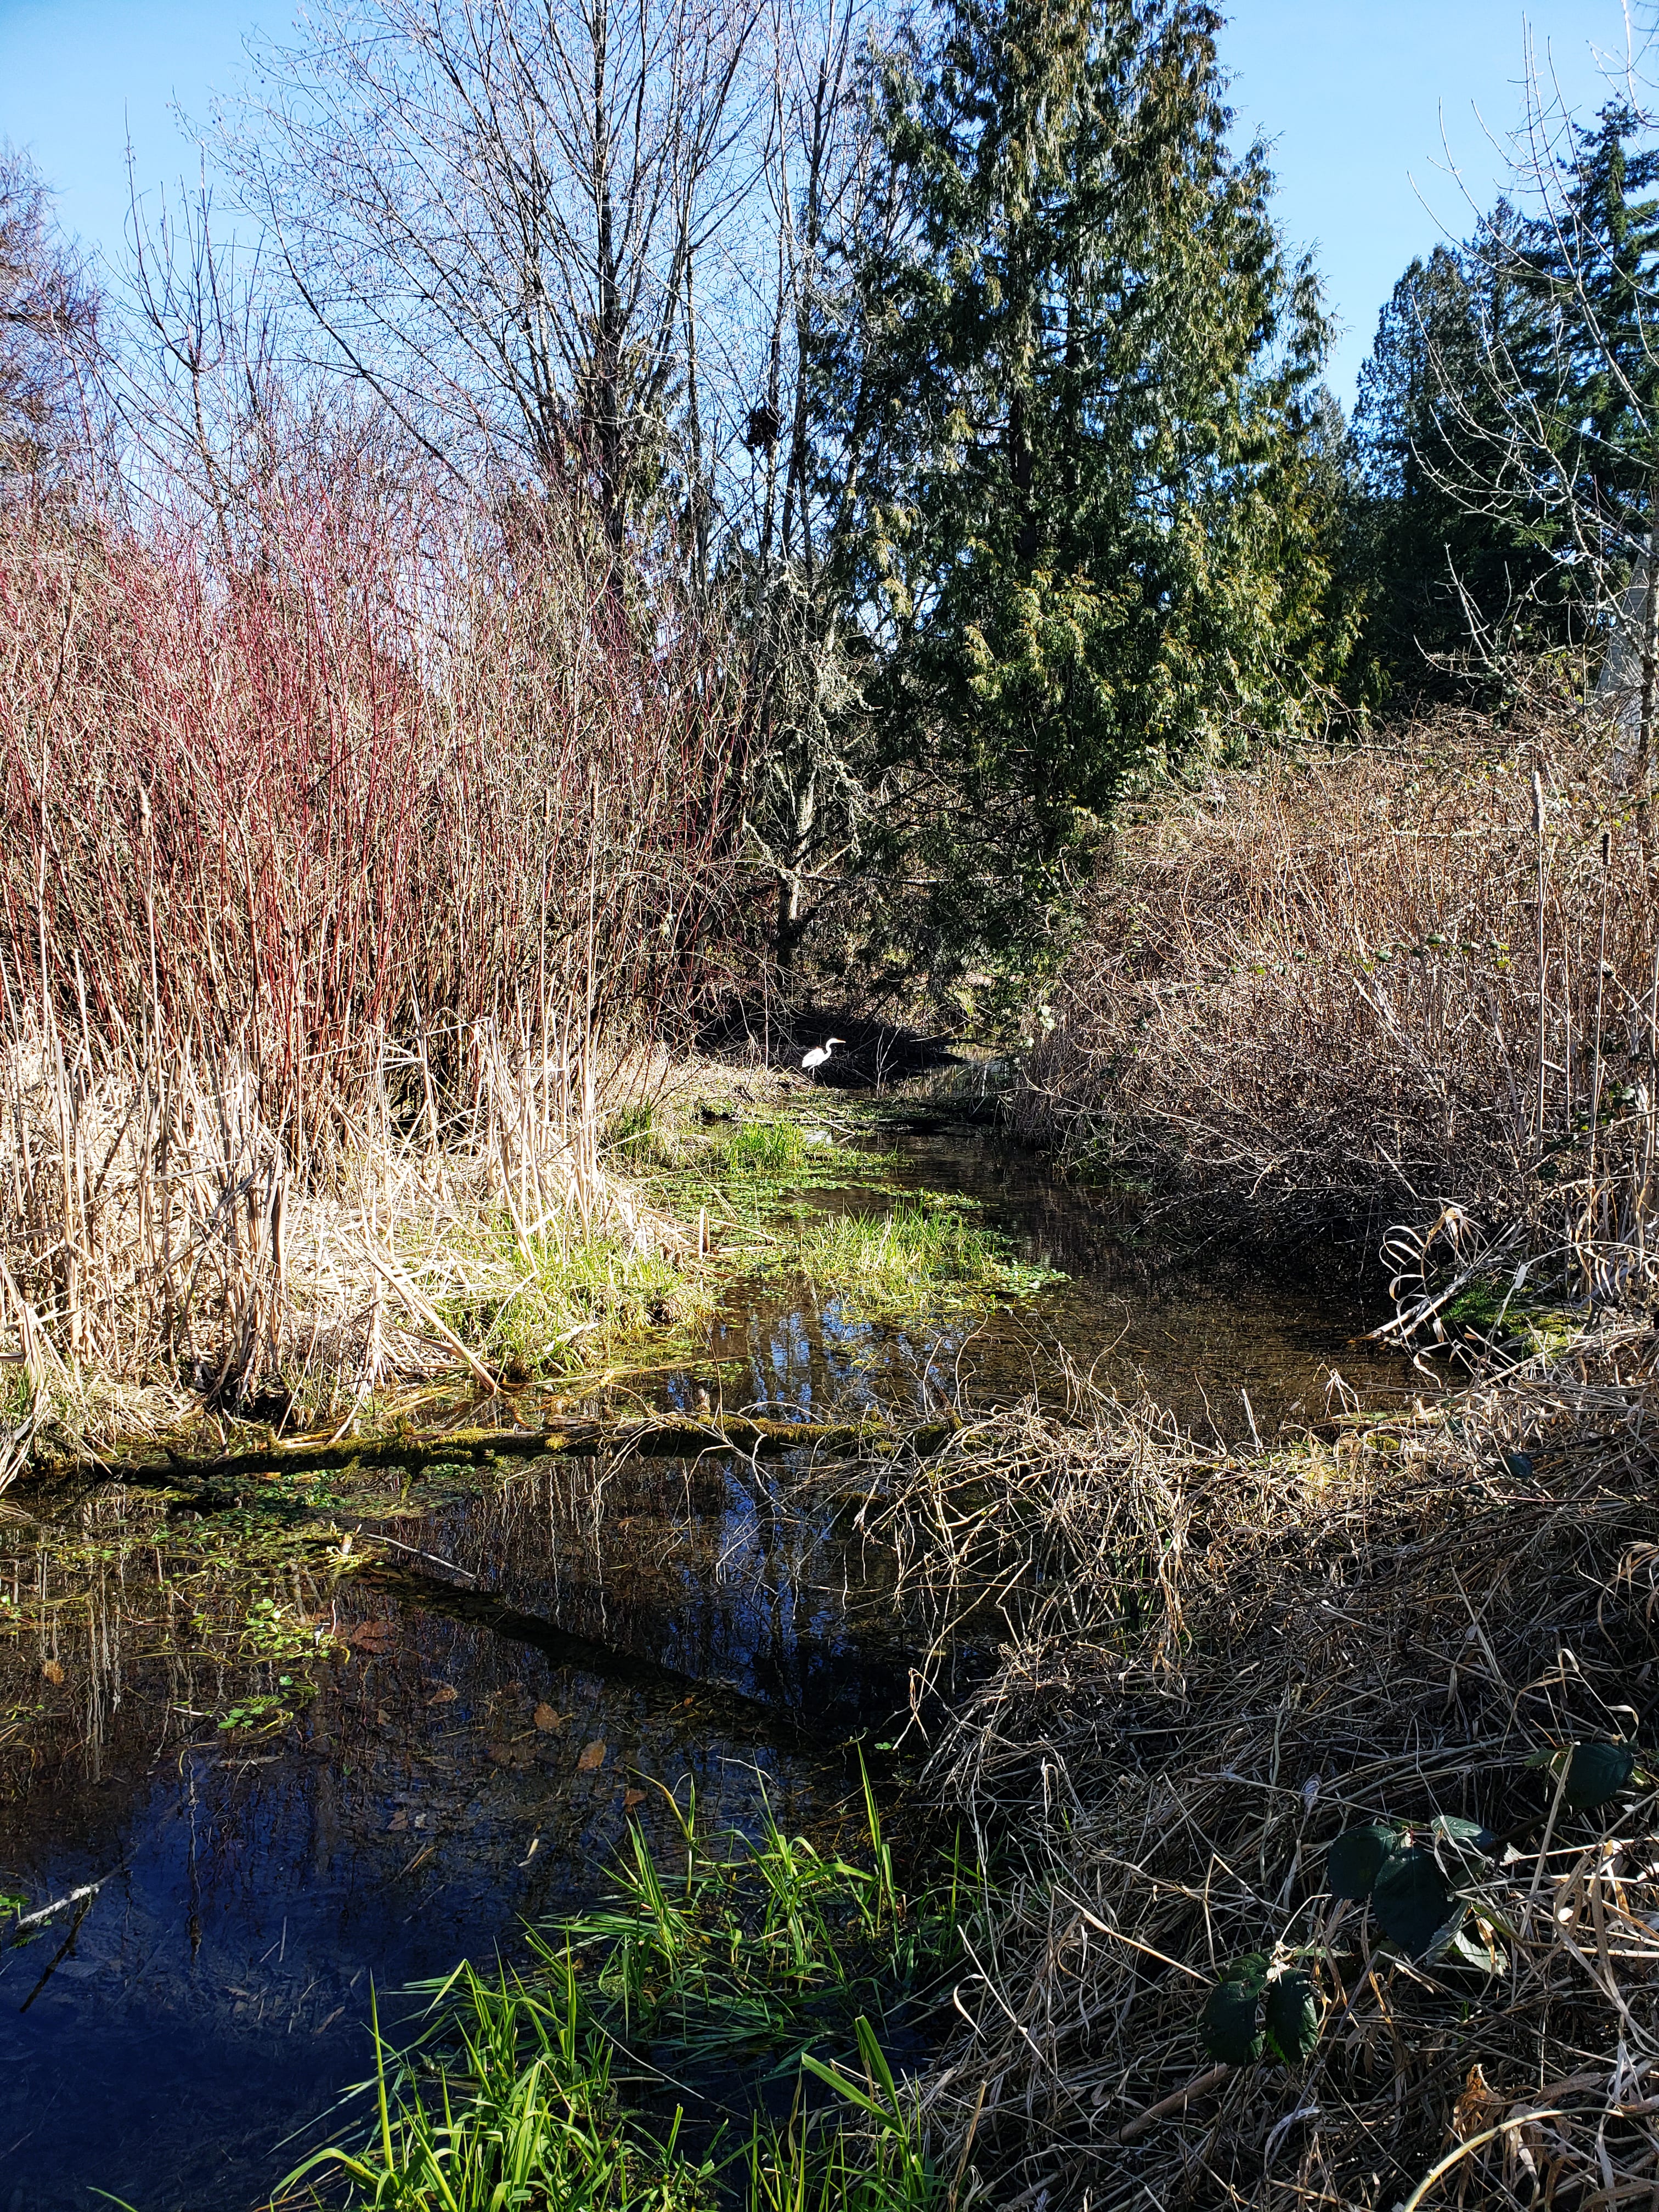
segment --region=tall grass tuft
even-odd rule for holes
[[[667,1863],[632,1826],[613,1903],[537,1934],[529,1972],[487,1977],[465,1966],[431,1990],[428,2030],[404,2051],[390,2047],[374,2021],[376,2125],[367,2143],[318,2153],[283,2184],[284,2194],[332,2176],[353,2208],[428,2206],[467,2212],[546,2206],[581,2212],[684,2212],[720,2205],[746,2212],[927,2212],[940,2194],[915,2082],[896,2072],[891,2051],[907,2010],[936,1998],[940,1974],[954,1958],[963,1893],[957,1866],[914,1895],[901,1888],[866,1778],[864,1849],[848,1856],[785,1832],[768,1814],[756,1836],[710,1844],[688,1802]],[[664,2110],[664,2083],[674,2085],[674,2108]]]
[[[551,1969],[564,1946],[599,1952],[601,1962],[593,1983],[599,2016],[621,2039],[670,2038],[683,2074],[760,2062],[775,2073],[790,2072],[820,2047],[854,2040],[859,2021],[895,2029],[953,1955],[965,1900],[961,1868],[952,1859],[914,1895],[900,1885],[867,1777],[864,1784],[864,1834],[858,1851],[824,1850],[804,1836],[787,1834],[767,1810],[755,1837],[731,1836],[718,1849],[700,1832],[694,1796],[684,1809],[669,1798],[677,1828],[671,1875],[635,1824],[617,1874],[615,1901],[560,1925],[538,1945]]]
[[[505,1970],[489,1978],[464,1965],[442,1991],[444,2041],[439,2049],[398,2052],[384,2039],[374,2008],[376,2127],[372,2140],[356,2151],[331,2146],[306,2161],[281,2184],[278,2199],[292,2203],[300,2189],[344,2184],[348,2203],[379,2212],[527,2212],[530,2207],[558,2207],[560,2212],[697,2212],[708,2203],[709,2165],[681,2155],[675,2123],[659,2141],[624,2121],[611,2085],[611,2049],[587,2020],[568,1964],[552,1991],[533,1990]]]
[[[881,1214],[821,1213],[803,1224],[793,1259],[805,1273],[833,1286],[844,1312],[907,1316],[928,1312],[969,1313],[988,1309],[1001,1298],[1025,1294],[1058,1279],[1053,1270],[1017,1260],[1008,1237],[965,1219],[961,1203],[939,1195],[922,1194],[896,1202]]]

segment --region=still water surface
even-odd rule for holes
[[[30,1942],[0,1949],[0,2212],[88,2212],[108,2193],[148,2212],[242,2212],[337,2123],[337,2099],[368,2071],[369,1987],[393,2024],[410,2014],[409,1982],[517,1948],[521,1923],[575,1910],[599,1895],[630,1815],[667,1840],[669,1790],[721,1827],[752,1824],[763,1796],[788,1827],[851,1820],[848,1733],[880,1722],[902,1699],[905,1655],[882,1632],[867,1561],[799,1516],[747,1462],[714,1459],[620,1470],[597,1488],[586,1470],[542,1463],[477,1488],[423,1486],[395,1519],[352,1513],[410,1547],[411,1577],[336,1577],[319,1547],[168,1510],[157,1498],[119,1489],[26,1500],[32,1518],[0,1523],[0,1594],[29,1625],[9,1634],[0,1601],[0,1887],[35,1908],[99,1884]],[[1089,1200],[985,1138],[950,1132],[901,1138],[902,1182],[972,1195],[1024,1258],[1069,1278],[976,1328],[868,1325],[798,1286],[738,1297],[711,1333],[724,1400],[819,1413],[846,1405],[921,1407],[959,1389],[978,1403],[1060,1387],[1060,1357],[1229,1439],[1322,1413],[1334,1372],[1370,1402],[1407,1386],[1399,1364],[1358,1340],[1369,1318],[1353,1297],[1161,1260],[1126,1210]],[[445,1583],[514,1608],[506,1626],[446,1611]],[[294,1709],[287,1728],[218,1724],[261,1693]],[[616,1663],[572,1662],[561,1627],[610,1647]],[[880,1208],[853,1165],[848,1188],[813,1202]],[[665,1378],[660,1402],[691,1404],[691,1375]]]

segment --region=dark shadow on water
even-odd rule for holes
[[[247,1577],[174,1558],[155,1500],[112,1492],[87,1504],[76,1534],[118,1565],[108,1580],[58,1564],[52,1530],[6,1529],[6,1568],[46,1588],[60,1683],[41,1675],[39,1653],[9,1655],[3,1710],[15,1714],[0,1817],[0,1869],[34,1905],[101,1880],[68,1951],[22,2010],[71,1928],[68,1913],[33,1942],[0,1952],[0,2209],[82,2206],[102,2187],[148,2211],[252,2203],[304,2146],[272,2149],[368,2069],[368,1983],[395,2024],[404,1983],[449,1970],[459,1956],[521,1955],[518,1925],[592,1901],[633,1813],[665,1844],[673,1829],[661,1790],[696,1791],[716,1826],[753,1824],[764,1789],[780,1818],[796,1827],[847,1795],[847,1766],[829,1740],[716,1690],[562,1665],[524,1638],[360,1581],[292,1569],[266,1584],[350,1650],[315,1662],[222,1661],[250,1601]],[[545,1466],[422,1523],[424,1540],[459,1562],[485,1561],[510,1602],[629,1647],[658,1645],[686,1674],[813,1695],[792,1649],[797,1630],[824,1612],[789,1587],[774,1631],[764,1605],[726,1604],[680,1566],[689,1602],[676,1608],[657,1577],[642,1607],[627,1577],[607,1577]],[[215,1719],[279,1669],[316,1686],[295,1724],[270,1733],[219,1729]],[[618,1547],[647,1519],[665,1537],[676,1508],[627,1516]]]

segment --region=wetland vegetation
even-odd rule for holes
[[[1211,11],[1188,0],[947,1],[927,11],[652,0],[623,18],[555,0],[322,0],[220,114],[201,158],[262,255],[224,248],[214,198],[133,204],[131,265],[95,278],[21,155],[0,159],[0,2212],[1032,2212],[1632,2203],[1659,2187],[1659,1583],[1652,1529],[1659,1003],[1656,852],[1658,152],[1639,54],[1595,118],[1561,115],[1531,77],[1516,194],[1401,282],[1349,425],[1326,389],[1319,283],[1279,232],[1265,149],[1236,149]]]

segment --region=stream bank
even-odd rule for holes
[[[690,1781],[708,1828],[837,1837],[860,1817],[849,1738],[883,1743],[908,1701],[916,1630],[890,1601],[894,1561],[835,1509],[805,1506],[795,1470],[727,1454],[582,1472],[550,1462],[404,1486],[331,1474],[306,1491],[305,1511],[389,1540],[409,1571],[377,1580],[254,1505],[203,1515],[191,1498],[107,1486],[11,1499],[0,1533],[1,1882],[26,1917],[80,1889],[88,1894],[0,1953],[0,2147],[15,2212],[66,2212],[101,2187],[149,2212],[254,2203],[327,2128],[338,2093],[366,2072],[368,1985],[395,2022],[404,1985],[448,1972],[459,1956],[525,1958],[523,1930],[591,1908],[636,1820],[653,1848],[672,1854]],[[1335,1385],[1379,1401],[1406,1385],[1399,1364],[1363,1342],[1363,1310],[1173,1262],[1115,1210],[1050,1180],[1037,1162],[972,1130],[893,1133],[875,1168],[834,1127],[795,1203],[810,1232],[842,1219],[874,1224],[925,1191],[959,1201],[1033,1287],[1019,1300],[981,1296],[953,1311],[919,1282],[913,1309],[776,1267],[751,1275],[713,1316],[702,1341],[608,1383],[556,1377],[521,1407],[585,1393],[586,1406],[898,1415],[1066,1395],[1079,1367],[1228,1441],[1322,1417]],[[556,1641],[586,1638],[579,1664]]]

